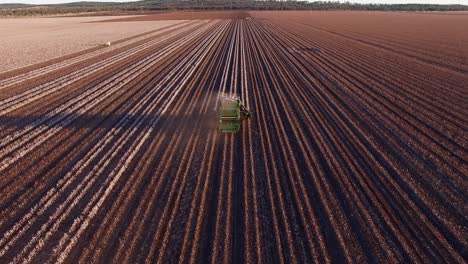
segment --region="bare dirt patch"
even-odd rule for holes
[[[145,21],[173,20],[187,20],[210,19],[228,19],[245,18],[250,16],[248,12],[240,11],[225,11],[221,12],[209,11],[188,11],[186,12],[172,12],[139,16],[125,17],[105,20],[100,22],[112,22]]]
[[[55,18],[26,18],[4,19],[0,20],[0,56],[2,59],[0,66],[0,72],[5,72],[46,61],[80,51],[96,47],[108,41],[112,42],[119,39],[139,34],[176,23],[176,21],[144,22],[128,23],[82,23],[104,19],[101,17],[57,17]]]

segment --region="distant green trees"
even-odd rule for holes
[[[355,4],[347,2],[343,3],[330,1],[322,1],[312,2],[291,0],[283,1],[276,1],[268,0],[264,1],[246,0],[144,0],[144,1],[121,3],[82,2],[54,5],[32,5],[10,4],[0,4],[0,16],[23,16],[46,15],[55,15],[72,13],[95,12],[102,13],[147,11],[156,10],[183,10],[187,9],[204,10],[219,10],[226,9],[249,10],[358,10],[381,11],[468,11],[468,6],[460,5],[407,4]]]

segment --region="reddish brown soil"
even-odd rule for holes
[[[468,16],[352,12],[248,12],[249,19],[196,20],[183,22],[138,37],[144,40],[124,39],[120,48],[77,63],[67,56],[56,70],[43,65],[0,78],[0,263],[18,262],[181,263],[189,262],[214,263],[340,263],[344,262],[397,263],[423,262],[434,263],[464,263],[467,256],[467,173],[467,93],[468,71],[466,37],[458,23],[468,23]],[[215,118],[216,97],[221,93],[237,94],[255,114],[254,119],[244,122],[239,134],[220,134],[210,125]],[[217,12],[205,15],[219,18],[234,15]]]

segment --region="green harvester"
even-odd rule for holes
[[[222,96],[224,97],[220,97],[220,104],[218,114],[218,130],[223,133],[236,133],[239,131],[242,121],[248,119],[252,118],[252,112],[247,109],[241,102],[239,98],[235,97],[226,97]]]

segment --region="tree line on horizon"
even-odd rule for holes
[[[20,16],[53,15],[83,13],[92,12],[104,15],[106,14],[127,13],[145,13],[157,11],[196,10],[334,10],[379,11],[464,11],[468,11],[468,6],[462,5],[409,4],[359,4],[347,2],[323,1],[312,2],[291,0],[282,1],[232,0],[144,0],[144,1],[120,3],[98,2],[77,2],[64,4],[46,5],[4,4],[0,4],[0,16]]]

